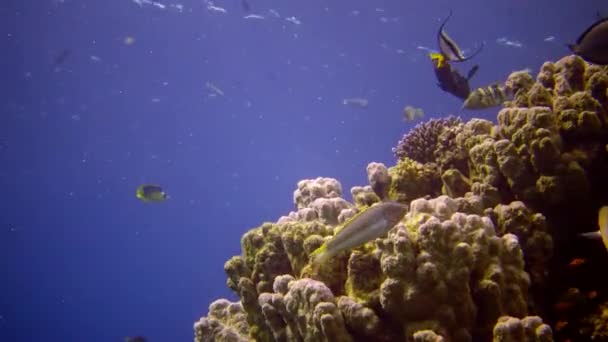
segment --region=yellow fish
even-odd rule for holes
[[[407,211],[407,205],[395,202],[384,202],[370,207],[356,215],[346,222],[333,238],[325,243],[311,254],[311,258],[313,265],[317,265],[327,260],[343,251],[360,246],[385,234],[403,218]]]
[[[141,184],[137,189],[136,193],[136,197],[144,202],[160,202],[165,200],[170,197],[164,192],[160,186],[151,184]]]
[[[601,238],[606,249],[608,250],[608,206],[604,206],[599,209],[598,220],[599,230],[594,232],[583,233],[579,235],[588,238],[597,239]]]

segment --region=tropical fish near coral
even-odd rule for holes
[[[451,94],[463,100],[464,100],[469,96],[470,92],[469,80],[474,76],[478,69],[477,65],[473,66],[466,77],[462,76],[458,71],[458,70],[452,67],[443,54],[439,53],[431,53],[429,56],[433,63],[433,68],[438,82],[437,84],[442,90]]]
[[[489,108],[501,105],[512,96],[506,88],[496,83],[486,87],[479,88],[470,93],[463,104],[463,108],[474,110]]]
[[[418,118],[420,118],[424,117],[424,113],[422,109],[421,108],[417,108],[408,105],[404,107],[403,112],[404,115],[403,118],[404,121],[412,121]]]
[[[312,263],[317,265],[329,259],[343,251],[357,247],[384,235],[404,217],[407,212],[407,205],[391,201],[377,204],[359,213],[346,222],[333,237],[333,238],[325,243],[311,254],[311,259]]]
[[[136,191],[136,197],[144,202],[160,202],[165,200],[170,197],[164,192],[160,186],[151,184],[143,184],[138,187]]]
[[[448,36],[444,29],[445,25],[452,15],[451,9],[449,14],[444,20],[439,29],[437,36],[438,43],[441,54],[449,61],[462,62],[470,59],[477,55],[483,48],[483,44],[473,53],[469,56],[465,57],[455,41]]]
[[[604,206],[599,210],[598,219],[599,231],[585,233],[579,234],[582,236],[587,238],[598,239],[602,239],[604,245],[607,250],[608,248],[608,206]]]
[[[584,31],[577,40],[575,44],[568,44],[568,46],[572,52],[590,63],[601,65],[608,65],[608,18],[601,18]]]

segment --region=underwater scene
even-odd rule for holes
[[[180,342],[361,342],[484,342],[608,341],[608,3],[604,0],[523,1],[301,0],[3,0],[0,4],[1,91],[0,104],[0,342]]]

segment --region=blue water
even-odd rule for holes
[[[457,66],[464,74],[474,63],[481,66],[471,85],[475,88],[505,79],[511,71],[529,68],[535,71],[545,60],[556,60],[569,53],[564,44],[573,41],[596,17],[596,10],[608,14],[608,7],[599,0],[563,0],[472,1],[338,0],[275,1],[247,0],[251,11],[247,13],[239,0],[196,1],[70,0],[2,0],[0,10],[0,341],[121,341],[127,335],[146,335],[151,342],[192,341],[192,323],[207,312],[208,304],[217,297],[235,298],[225,286],[224,261],[240,252],[240,236],[249,229],[276,219],[293,209],[292,194],[299,180],[321,176],[339,178],[348,199],[351,186],[367,184],[365,166],[371,161],[395,164],[391,149],[415,122],[402,121],[402,108],[407,105],[423,108],[426,118],[457,114],[494,120],[497,111],[460,112],[461,101],[437,88],[425,46],[436,50],[436,31],[451,7],[454,13],[446,29],[466,52],[485,42],[485,50],[472,61]],[[161,184],[172,199],[162,203],[146,204],[135,199],[135,187],[144,182]],[[366,109],[342,104],[343,98],[365,98],[370,102]],[[263,15],[264,19],[243,18],[251,14]]]

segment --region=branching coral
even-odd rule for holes
[[[462,124],[462,120],[457,117],[450,116],[446,118],[432,119],[417,125],[399,141],[397,147],[393,148],[393,152],[398,159],[408,158],[423,163],[431,162],[435,160],[434,152],[437,147],[440,136],[445,130],[456,126]]]

